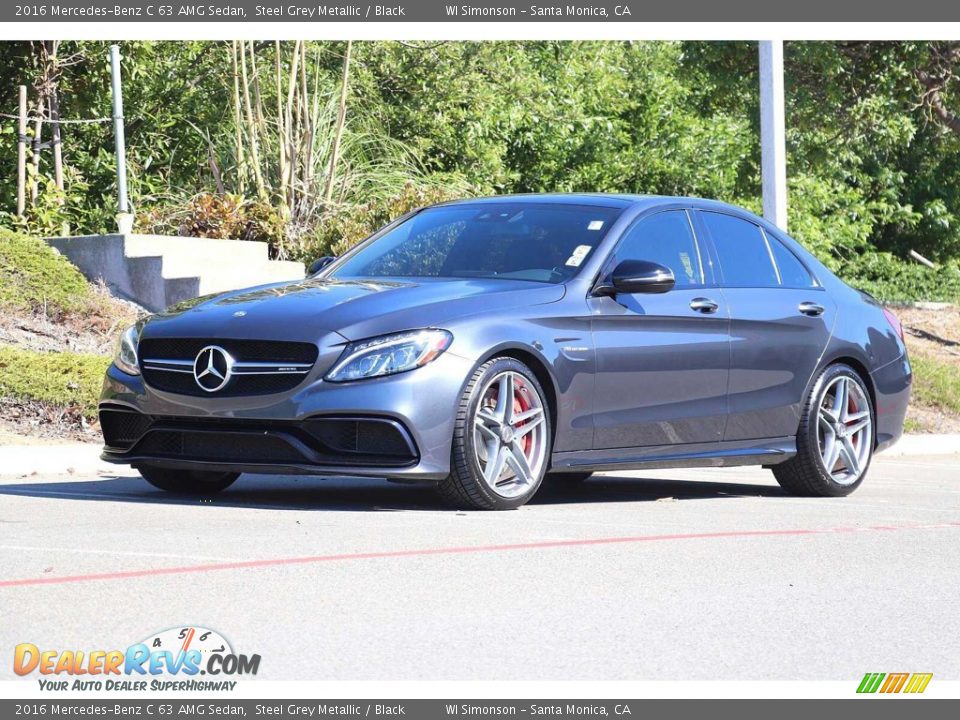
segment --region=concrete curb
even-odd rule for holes
[[[46,445],[41,444],[0,446],[0,477],[18,477],[35,475],[88,475],[100,473],[130,473],[128,468],[103,462],[99,458],[101,448],[98,444],[86,443]],[[881,457],[960,454],[960,434],[916,434],[904,436],[897,444],[881,453]]]
[[[915,434],[905,435],[892,447],[884,451],[880,456],[908,456],[931,455],[947,455],[960,453],[960,432],[950,434]]]
[[[18,477],[34,475],[89,475],[101,472],[110,473],[124,470],[124,466],[117,466],[102,462],[99,458],[102,446],[91,443],[72,443],[70,444],[56,444],[14,445],[0,446],[0,477]]]

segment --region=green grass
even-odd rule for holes
[[[96,308],[102,301],[78,269],[41,240],[13,233],[0,228],[0,307],[13,310],[43,312],[52,317],[82,313]]]
[[[43,353],[9,347],[0,347],[0,397],[38,402],[60,408],[71,408],[89,418],[96,417],[96,406],[103,381],[104,373],[110,362],[109,358],[65,352]]]
[[[956,365],[915,354],[910,358],[914,374],[914,380],[912,392],[914,404],[935,408],[960,416],[960,370]]]
[[[915,419],[910,417],[906,417],[904,423],[904,432],[909,434],[910,433],[916,433],[925,431],[924,425]]]

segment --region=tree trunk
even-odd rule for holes
[[[348,94],[349,75],[352,41],[347,41],[346,49],[343,60],[341,89],[336,128],[331,149],[330,162],[324,196],[325,205],[329,205],[332,198],[337,166],[339,161],[338,155],[344,131],[346,115],[346,106]]]
[[[250,96],[245,46],[241,45],[240,62],[244,105],[246,117],[250,151],[257,196],[262,200],[266,199],[266,193],[260,166],[257,133]]]
[[[281,215],[285,221],[288,217],[287,192],[288,173],[287,164],[287,134],[283,107],[282,78],[281,66],[282,48],[280,41],[275,41],[275,69],[278,139],[280,199]]]
[[[232,65],[234,80],[234,108],[235,138],[237,173],[237,188],[240,195],[245,193],[245,179],[246,175],[242,127],[240,91],[239,86],[240,82],[237,49],[237,41],[233,40],[231,48]]]

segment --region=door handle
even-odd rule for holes
[[[814,317],[822,315],[826,309],[823,306],[814,302],[807,301],[799,303],[798,310],[802,314]]]
[[[718,303],[708,298],[698,297],[690,301],[690,308],[695,311],[705,314],[711,314],[716,312],[719,306]]]

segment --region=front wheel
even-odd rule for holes
[[[551,445],[551,428],[549,411],[544,392],[532,371],[524,364],[512,358],[502,357],[488,361],[476,370],[465,390],[458,409],[454,431],[450,475],[438,483],[438,491],[444,500],[457,507],[496,510],[514,509],[528,502],[537,491],[544,477]]]
[[[155,487],[171,493],[190,495],[204,495],[219,492],[227,488],[239,477],[239,473],[178,470],[147,465],[140,465],[136,467],[145,480]]]
[[[817,380],[804,407],[797,437],[797,455],[786,462],[773,466],[774,475],[784,490],[793,495],[829,497],[846,496],[853,492],[862,482],[871,461],[874,447],[874,414],[868,390],[860,376],[849,365],[837,364],[826,368]]]

